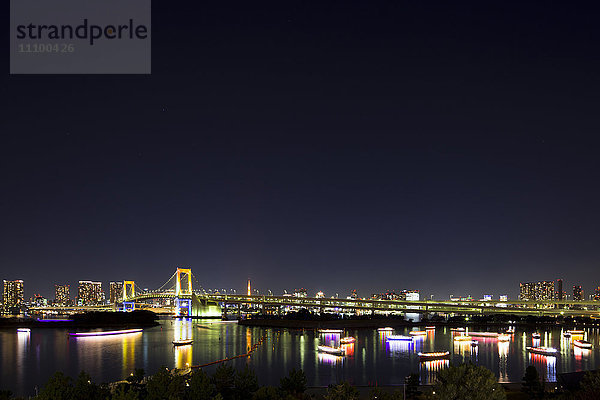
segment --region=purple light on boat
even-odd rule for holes
[[[37,319],[37,321],[42,322],[71,322],[75,320],[70,319]]]
[[[143,329],[130,329],[126,330],[109,331],[89,332],[83,332],[71,333],[67,334],[70,336],[77,337],[102,336],[113,335],[124,334],[137,333],[142,332]]]

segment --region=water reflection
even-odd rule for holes
[[[331,354],[322,353],[318,353],[318,360],[319,364],[334,365],[343,364],[344,362],[344,357],[340,356],[336,356]]]
[[[538,370],[544,377],[546,381],[555,382],[556,380],[556,360],[557,360],[555,356],[549,356],[537,354],[529,353],[529,360],[530,364],[534,365]]]
[[[423,383],[426,384],[434,383],[438,372],[443,369],[448,368],[450,364],[449,360],[445,359],[443,360],[436,360],[426,361],[420,362],[420,369]]]
[[[499,366],[499,382],[509,382],[508,375],[508,361],[507,363],[508,358],[509,346],[510,346],[509,342],[498,342]]]
[[[388,354],[398,356],[401,352],[406,354],[410,353],[414,346],[412,341],[396,340],[391,340],[386,342],[386,350]]]
[[[174,346],[175,367],[180,369],[189,368],[192,364],[192,345],[186,345],[182,346]]]

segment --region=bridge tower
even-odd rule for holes
[[[182,308],[187,308],[188,313],[191,317],[192,311],[192,299],[182,299],[178,296],[185,295],[192,295],[192,274],[191,269],[177,268],[176,286],[176,290],[175,292],[176,296],[175,300],[176,310],[176,315],[180,317]],[[187,281],[182,286],[181,279],[182,274]]]
[[[192,284],[191,269],[177,268],[176,292],[177,297],[181,294],[186,295],[192,295]],[[185,278],[187,278],[187,283],[182,288],[181,281],[181,275],[184,275]]]
[[[123,311],[133,311],[135,308],[135,303],[132,301],[126,301],[129,299],[135,297],[135,281],[123,281]]]
[[[131,298],[135,297],[135,282],[133,281],[124,281],[123,286],[123,301],[127,301],[130,297]]]

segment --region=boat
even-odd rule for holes
[[[17,332],[28,333],[30,332],[30,328],[17,328]]]
[[[586,332],[583,330],[568,330],[567,332],[571,334],[572,335],[582,335]]]
[[[592,343],[588,341],[582,340],[574,340],[573,342],[574,346],[584,349],[591,349],[592,347]]]
[[[434,326],[426,326],[425,329],[428,330],[434,330],[437,328]]]
[[[381,332],[392,332],[393,330],[393,328],[389,327],[386,327],[382,328],[378,328],[378,331]]]
[[[498,336],[498,341],[502,342],[506,342],[510,341],[511,337],[510,335],[506,334],[501,334],[499,335]]]
[[[411,331],[410,330],[409,335],[414,336],[422,336],[427,335],[427,332],[425,331]]]
[[[477,347],[479,342],[476,340],[472,340],[470,344],[472,348],[473,347]]]
[[[531,335],[533,339],[539,339],[541,338],[541,334],[536,332],[533,332],[535,333],[531,333],[533,334]]]
[[[480,337],[498,337],[499,335],[499,333],[495,332],[468,332],[469,335],[475,337],[475,336]]]
[[[344,344],[348,344],[353,343],[357,340],[355,338],[350,336],[351,337],[345,337],[340,339],[340,343]]]
[[[437,352],[418,352],[418,356],[420,357],[421,361],[427,361],[439,359],[449,358],[451,352],[447,351],[439,351]]]
[[[549,347],[528,347],[530,346],[526,347],[526,350],[532,353],[544,355],[554,356],[558,353],[557,349]]]
[[[318,351],[320,352],[329,354],[334,355],[342,356],[345,354],[345,350],[341,348],[337,348],[329,346],[319,345],[318,347]]]
[[[513,334],[515,333],[515,329],[512,327],[510,328],[508,328],[505,333],[508,334]]]
[[[464,342],[468,341],[472,341],[472,337],[470,336],[462,335],[460,336],[456,336],[454,337],[454,341],[460,342],[464,341]]]
[[[74,337],[102,336],[113,335],[126,334],[142,332],[144,330],[140,328],[138,329],[130,329],[111,331],[106,331],[84,332],[80,332],[68,333],[69,336]]]
[[[465,330],[465,328],[460,328],[461,327],[457,328],[451,328],[450,330],[454,332],[464,332]]]
[[[340,334],[344,331],[340,329],[319,329],[319,333],[326,334]]]
[[[391,341],[411,341],[413,340],[412,336],[398,335],[388,335],[386,338],[386,340]]]
[[[174,346],[190,345],[193,343],[193,339],[180,339],[178,340],[173,340],[172,342]]]

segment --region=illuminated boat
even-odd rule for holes
[[[329,346],[319,345],[318,347],[318,351],[324,353],[330,354],[333,355],[342,356],[345,354],[345,350],[341,348],[337,348]]]
[[[386,340],[391,341],[411,341],[413,340],[412,336],[398,335],[388,335],[386,338]]]
[[[451,355],[449,351],[439,351],[437,352],[419,352],[418,355],[419,356],[421,361],[427,361],[447,358]]]
[[[464,332],[465,330],[465,328],[460,327],[458,328],[451,328],[450,330],[454,332]]]
[[[427,335],[427,332],[425,331],[411,331],[410,330],[409,335],[414,336],[422,336]]]
[[[572,335],[582,335],[586,332],[583,330],[568,330],[567,332],[571,334]]]
[[[502,342],[506,342],[510,341],[511,337],[509,334],[502,334],[498,335],[498,341]]]
[[[479,342],[476,340],[472,340],[470,344],[472,348],[473,347],[477,347]]]
[[[526,347],[527,351],[528,351],[532,353],[551,356],[556,356],[558,352],[557,349],[549,347]]]
[[[592,343],[584,340],[574,340],[573,342],[574,346],[576,346],[583,349],[591,349],[592,347]]]
[[[177,346],[190,345],[193,343],[193,339],[181,339],[177,340],[173,340],[172,342],[174,346]]]
[[[381,332],[393,332],[393,328],[389,327],[385,327],[383,328],[378,328],[378,331]]]
[[[531,333],[533,334],[531,335],[533,339],[539,339],[541,338],[541,334],[536,332],[533,332],[535,333]]]
[[[498,337],[499,335],[499,333],[495,332],[468,332],[469,335],[475,337]]]
[[[21,332],[28,333],[30,332],[30,328],[17,328],[17,332]]]
[[[350,336],[351,337],[345,337],[340,339],[340,343],[344,344],[348,344],[353,343],[357,340],[355,338]]]
[[[505,333],[508,334],[513,334],[515,333],[515,329],[512,327],[508,329],[507,329]]]
[[[456,336],[454,337],[454,341],[461,342],[473,341],[471,336],[462,335],[460,336]]]
[[[437,328],[434,326],[426,326],[425,329],[428,330],[434,330]]]
[[[344,331],[340,329],[319,329],[319,333],[328,334],[340,334]]]
[[[104,336],[124,334],[128,334],[141,332],[144,330],[140,328],[141,329],[131,329],[111,331],[106,331],[86,332],[82,332],[68,333],[69,336],[74,337],[79,337],[100,336]]]

